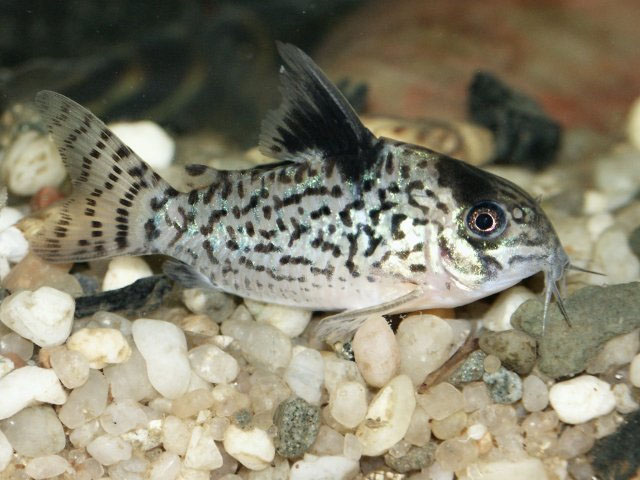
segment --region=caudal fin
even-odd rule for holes
[[[138,255],[153,252],[148,232],[155,233],[149,226],[154,195],[171,188],[159,176],[96,117],[86,109],[62,95],[49,91],[40,91],[36,97],[36,103],[66,165],[73,185],[73,195],[48,211],[43,225],[31,240],[32,250],[45,259],[54,262],[82,261],[119,255]]]

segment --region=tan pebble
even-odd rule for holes
[[[447,320],[456,318],[455,311],[454,309],[446,308],[439,308],[433,309],[422,310],[416,313],[421,314],[427,314],[436,316],[442,319],[447,319]]]
[[[2,283],[5,288],[11,291],[22,290],[35,290],[41,286],[48,285],[54,286],[58,279],[67,275],[72,265],[67,263],[61,264],[52,264],[48,263],[33,253],[29,253],[25,258],[15,265],[4,279]]]
[[[219,327],[217,323],[212,320],[209,316],[202,314],[193,314],[185,316],[179,323],[182,329],[186,332],[208,336],[214,336],[219,334]]]
[[[487,432],[477,443],[478,449],[478,453],[480,456],[485,454],[489,452],[493,447],[493,438],[490,432]]]
[[[47,368],[51,368],[50,357],[54,350],[59,349],[64,349],[64,346],[56,346],[52,347],[42,347],[38,353],[38,362],[40,367]]]
[[[12,361],[14,365],[14,369],[17,369],[25,366],[26,362],[18,355],[12,352],[3,352],[2,356],[6,357]]]
[[[396,339],[390,327],[382,316],[376,316],[368,318],[355,334],[352,345],[356,363],[363,377],[368,384],[375,387],[380,387],[384,385],[397,373],[400,362],[400,353]]]
[[[493,355],[488,355],[484,360],[484,369],[486,373],[493,373],[497,372],[500,368],[501,364],[501,362],[499,358]]]
[[[64,198],[64,196],[57,188],[49,186],[45,186],[38,191],[31,199],[30,204],[31,209],[35,211],[41,209],[45,208],[54,203]]]
[[[459,411],[441,420],[432,420],[431,427],[432,434],[437,438],[443,440],[451,439],[461,434],[466,425],[467,415],[464,411]]]

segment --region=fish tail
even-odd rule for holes
[[[30,241],[32,250],[47,261],[56,262],[84,261],[121,255],[142,255],[156,252],[154,241],[159,235],[153,224],[156,211],[162,209],[161,200],[178,194],[96,117],[86,109],[62,95],[48,91],[40,91],[36,97],[36,103],[65,164],[73,185],[73,194],[45,212],[43,222],[31,236]]]

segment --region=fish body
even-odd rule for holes
[[[543,269],[553,287],[569,262],[551,225],[535,200],[516,185],[453,158],[422,147],[374,135],[364,127],[346,101],[309,57],[291,45],[278,45],[285,64],[281,72],[283,103],[265,119],[260,140],[261,151],[280,162],[242,171],[219,171],[198,164],[185,167],[193,189],[182,193],[170,186],[90,112],[63,96],[43,91],[35,98],[72,177],[74,194],[52,210],[32,243],[35,251],[49,261],[82,261],[119,255],[165,254],[173,258],[164,270],[185,284],[207,286],[257,300],[321,310],[345,310],[325,321],[319,334],[334,340],[348,335],[372,312],[387,313],[462,305],[504,289]]]

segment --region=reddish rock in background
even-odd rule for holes
[[[640,3],[635,0],[612,2],[605,0],[522,0],[518,1],[496,0],[481,2],[474,0],[384,0],[367,4],[334,29],[314,57],[333,79],[349,77],[351,81],[365,81],[369,86],[368,112],[406,117],[447,117],[458,121],[467,117],[467,88],[475,70],[488,70],[512,86],[537,99],[548,113],[567,127],[585,127],[606,131],[620,128],[633,99],[640,93]]]

